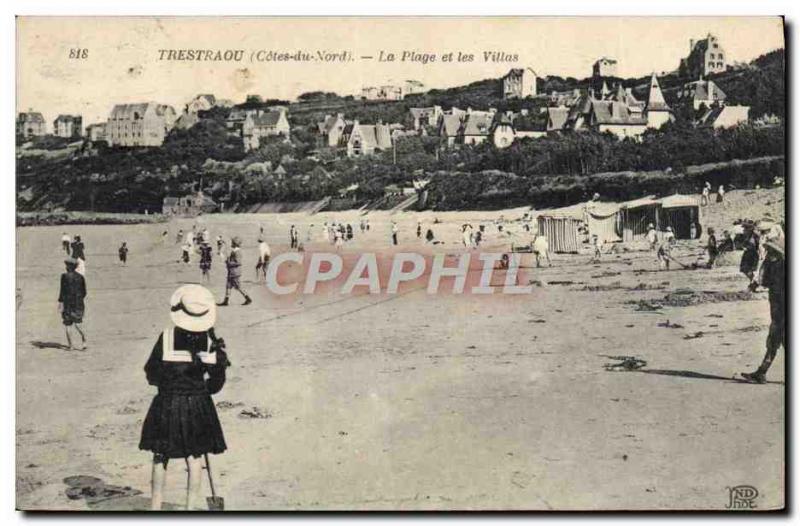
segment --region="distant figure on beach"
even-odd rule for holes
[[[426,234],[426,240],[429,244],[430,243],[434,242],[434,234],[431,228],[428,228]]]
[[[719,185],[719,189],[718,187],[716,202],[719,203],[723,203],[724,199],[725,192],[724,185]]]
[[[416,235],[419,240],[422,236],[422,227],[421,222],[418,221],[416,229]]]
[[[162,245],[166,244],[168,237],[169,233],[168,230],[164,230],[161,235],[161,241]]]
[[[295,225],[291,225],[290,228],[289,234],[290,240],[290,246],[293,250],[297,248],[298,240],[298,234]]]
[[[151,480],[151,510],[161,510],[168,466],[170,459],[184,459],[188,472],[186,510],[205,509],[202,494],[203,456],[208,462],[208,454],[221,454],[227,449],[222,428],[211,396],[219,392],[225,384],[227,368],[230,364],[227,357],[224,340],[216,336],[213,326],[216,320],[216,309],[212,293],[200,285],[183,285],[172,295],[170,316],[173,323],[159,335],[144,368],[148,384],[159,388],[143,421],[139,449],[153,452]]]
[[[705,206],[709,204],[710,200],[710,196],[711,186],[709,182],[705,182],[705,184],[703,187],[701,197],[701,206]]]
[[[391,230],[392,244],[394,245],[398,245],[398,229],[397,225],[395,221],[391,221]]]
[[[213,250],[211,245],[207,242],[203,242],[199,248],[200,256],[199,265],[204,283],[210,281],[210,271],[212,264],[212,254]]]
[[[597,261],[601,260],[603,242],[602,241],[597,234],[592,234],[592,244],[594,251],[592,259],[592,261],[598,260]]]
[[[662,240],[658,247],[657,256],[659,263],[659,269],[669,270],[670,268],[671,251],[672,247],[675,242],[675,238],[671,226],[668,226],[662,237]]]
[[[85,276],[86,267],[85,264],[85,248],[84,244],[81,239],[80,235],[76,235],[71,245],[71,255],[77,262],[76,272],[84,276]]]
[[[708,235],[707,245],[708,259],[707,268],[709,269],[713,268],[716,259],[719,253],[719,251],[715,234],[715,230],[710,226],[707,231]]]
[[[353,238],[353,228],[352,226],[349,222],[346,226],[346,236],[348,241],[352,240]]]
[[[648,224],[648,229],[646,237],[649,245],[650,251],[654,251],[656,249],[658,237],[657,232],[652,222]]]
[[[549,255],[549,243],[547,237],[542,235],[536,234],[532,242],[531,246],[535,259],[537,268],[540,268],[540,259],[543,255],[547,261],[549,267],[553,266],[552,265]]]
[[[342,247],[343,243],[343,235],[339,228],[334,228],[333,237],[333,242],[335,247],[337,251]]]
[[[120,263],[124,266],[126,266],[127,261],[127,257],[129,250],[127,246],[126,242],[122,242],[122,243],[118,250],[118,255]]]
[[[185,242],[182,246],[182,251],[181,258],[178,260],[183,262],[184,263],[189,264],[191,259],[190,252],[191,254],[191,245],[187,242]]]
[[[62,248],[68,256],[69,254],[70,256],[70,250],[71,238],[69,234],[65,232],[63,232],[61,239],[62,244]]]
[[[175,243],[178,244],[182,241],[184,237],[184,233],[182,229],[179,229],[176,235],[176,238]]]
[[[82,343],[80,350],[86,350],[86,337],[81,326],[85,310],[86,285],[84,276],[77,272],[77,259],[68,256],[64,261],[66,272],[61,275],[58,302],[58,309],[62,318],[69,350],[74,349],[70,330],[72,326],[81,337]]]
[[[263,275],[263,279],[266,280],[266,275],[267,269],[271,255],[270,247],[263,238],[258,238],[258,259],[256,267],[256,278],[257,282]]]
[[[229,306],[230,290],[236,290],[244,297],[244,301],[243,305],[250,305],[252,301],[248,294],[242,289],[240,284],[242,263],[241,242],[240,237],[234,237],[231,241],[231,251],[226,261],[227,273],[225,298],[218,306]]]

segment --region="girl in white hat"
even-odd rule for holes
[[[180,287],[171,297],[171,318],[174,325],[165,329],[156,342],[145,368],[148,383],[159,388],[144,420],[139,448],[153,452],[151,508],[155,510],[161,509],[167,467],[170,459],[181,458],[185,460],[189,472],[186,505],[187,509],[202,509],[201,485],[202,465],[201,458],[208,453],[218,454],[227,450],[223,432],[211,396],[220,391],[225,382],[225,369],[229,366],[224,341],[216,337],[213,327],[216,317],[216,305],[212,293],[200,285],[191,284]]]

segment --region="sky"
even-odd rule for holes
[[[588,77],[595,59],[605,56],[619,60],[618,76],[629,77],[672,71],[689,52],[689,41],[714,33],[730,61],[749,61],[764,53],[784,46],[782,19],[775,17],[670,17],[410,18],[376,18],[132,17],[18,17],[17,22],[17,111],[42,111],[49,128],[59,113],[81,114],[85,125],[105,120],[115,103],[153,101],[173,105],[178,112],[197,93],[210,93],[239,102],[248,94],[292,100],[305,91],[332,91],[342,95],[359,94],[362,86],[381,85],[415,78],[430,88],[445,88],[504,75],[511,67],[531,67],[540,75]],[[244,50],[242,62],[208,62],[159,60],[161,49]],[[353,61],[342,62],[251,61],[256,52],[319,52],[351,52]],[[426,63],[400,60],[403,52],[436,55],[436,61]],[[517,56],[517,61],[484,61],[484,51]],[[442,63],[443,54],[473,54],[473,61]],[[87,58],[69,58],[71,49],[87,49]],[[395,54],[395,62],[378,62],[381,51]]]

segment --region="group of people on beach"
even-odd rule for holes
[[[201,482],[204,467],[210,470],[208,455],[223,453],[227,447],[221,425],[211,396],[222,390],[226,380],[226,369],[231,365],[224,340],[217,335],[214,328],[218,307],[229,306],[231,292],[236,291],[244,298],[243,306],[253,302],[241,285],[243,254],[241,237],[231,237],[229,251],[223,235],[216,237],[216,254],[224,260],[227,272],[224,300],[217,303],[212,292],[200,284],[183,285],[172,294],[169,312],[172,324],[159,333],[144,368],[147,382],[159,389],[152,401],[142,426],[139,448],[152,453],[151,508],[161,510],[168,466],[171,460],[184,459],[188,473],[186,509],[202,509]],[[782,225],[768,216],[759,221],[737,220],[719,243],[712,227],[707,230],[708,268],[712,268],[721,250],[744,249],[740,269],[748,278],[751,291],[761,287],[768,289],[771,319],[764,356],[757,370],[739,374],[743,381],[765,384],[767,373],[781,345],[785,346],[785,236]],[[62,239],[66,270],[61,276],[58,302],[69,348],[86,349],[86,336],[82,326],[87,292],[85,276],[85,248],[80,236],[71,237],[64,232]],[[176,241],[182,248],[181,262],[188,263],[198,254],[203,283],[208,283],[214,253],[208,228],[193,228],[189,232],[177,231]],[[649,224],[646,237],[650,250],[656,253],[660,268],[669,268],[675,236],[670,226],[658,233],[653,224]],[[327,240],[338,247],[342,242],[354,238],[351,224],[324,222],[323,227]],[[261,226],[258,236],[258,259],[255,267],[257,280],[266,279],[271,252]],[[467,222],[461,225],[461,243],[468,248],[478,248],[484,238],[486,227],[482,223],[477,229]],[[416,226],[417,239],[434,242],[433,230],[418,222]],[[289,249],[302,250],[297,228],[291,224],[289,231]],[[596,235],[592,238],[595,259],[600,259],[602,242]],[[398,225],[391,221],[391,244],[398,244]],[[549,258],[546,238],[537,235],[539,249]],[[127,262],[127,244],[123,242],[119,250],[120,262]],[[359,225],[362,233],[370,230],[368,221],[362,220]],[[503,233],[503,222],[498,222],[498,233]]]

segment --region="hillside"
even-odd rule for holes
[[[337,195],[340,189],[355,186],[358,200],[380,199],[387,184],[410,185],[412,179],[448,173],[461,179],[457,185],[444,178],[435,202],[444,207],[473,206],[491,196],[491,207],[502,206],[504,198],[531,199],[557,205],[580,197],[590,189],[579,178],[603,172],[671,170],[679,175],[687,165],[784,155],[784,126],[761,128],[746,126],[720,132],[694,128],[684,115],[672,125],[645,133],[640,141],[620,140],[593,132],[521,140],[501,151],[487,143],[473,147],[440,150],[437,136],[410,137],[397,141],[395,151],[385,151],[364,159],[348,159],[325,149],[318,150],[316,124],[327,114],[344,113],[347,119],[365,122],[405,123],[409,108],[436,105],[461,108],[513,110],[546,106],[548,95],[522,100],[501,100],[501,79],[485,79],[471,84],[414,95],[400,101],[363,101],[330,93],[310,93],[289,105],[292,141],[268,140],[257,150],[244,153],[240,139],[229,136],[225,123],[229,110],[218,108],[205,113],[198,124],[187,130],[174,128],[160,148],[109,148],[85,143],[64,145],[52,140],[37,141],[17,151],[17,203],[20,210],[90,210],[116,212],[139,212],[159,210],[164,196],[182,195],[201,188],[216,200],[227,202],[228,209],[266,202],[314,201]],[[778,50],[760,57],[744,67],[711,77],[726,91],[730,103],[751,105],[753,118],[768,113],[782,116],[785,109],[784,51]],[[539,78],[539,91],[546,93],[588,86],[603,80],[548,77]],[[486,173],[504,174],[490,194],[481,195],[483,184],[462,184]],[[660,78],[668,101],[673,99],[676,88],[686,81],[673,74]],[[648,77],[618,80],[640,92],[647,87]],[[249,100],[243,106],[288,102]],[[769,181],[780,170],[772,166],[765,176]],[[622,199],[632,189],[618,188]],[[283,169],[281,176],[272,172],[279,164]],[[479,193],[468,196],[469,188]]]

